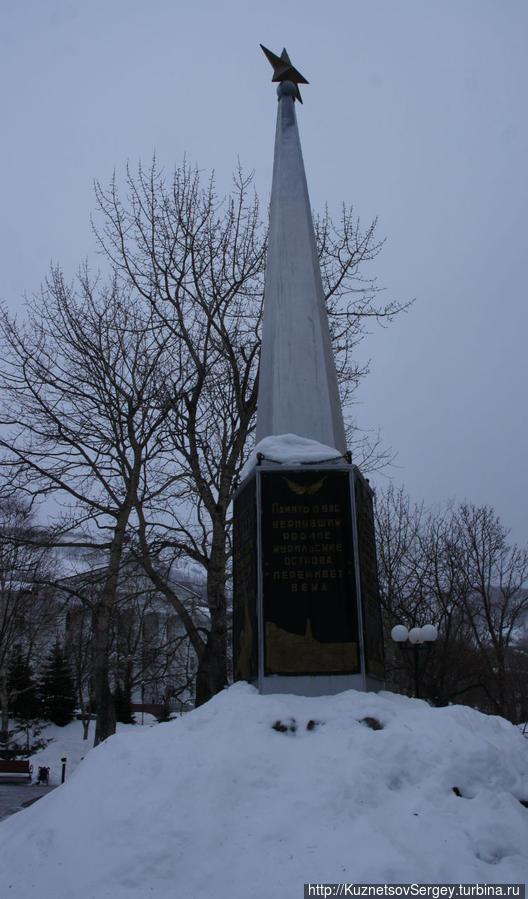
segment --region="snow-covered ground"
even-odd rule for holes
[[[89,753],[60,788],[0,824],[0,866],[4,895],[16,899],[92,899],[191,897],[195,899],[288,899],[301,895],[304,882],[524,883],[528,878],[528,810],[518,800],[528,798],[528,740],[510,723],[461,706],[433,710],[424,702],[388,693],[368,694],[351,691],[333,697],[261,696],[247,684],[236,684],[196,710],[171,723],[141,728],[128,727]],[[361,720],[370,716],[383,727],[375,731]]]
[[[78,765],[92,748],[94,739],[95,721],[90,722],[87,740],[83,740],[83,727],[80,721],[75,720],[62,728],[50,723],[43,727],[40,735],[42,739],[49,741],[45,748],[35,753],[29,758],[33,768],[33,784],[37,779],[39,766],[49,767],[49,782],[52,786],[61,784],[62,768],[62,758],[66,758],[66,775],[68,779]],[[118,734],[125,733],[154,725],[157,721],[153,715],[145,714],[143,718],[144,724],[128,725],[117,723],[117,730]],[[137,721],[141,720],[141,715],[136,715]]]

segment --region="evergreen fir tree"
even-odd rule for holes
[[[43,717],[62,727],[69,723],[73,719],[76,706],[76,697],[74,679],[63,648],[57,643],[48,657],[39,686]]]
[[[114,695],[114,703],[116,718],[116,722],[136,724],[134,715],[132,711],[130,691],[129,691],[122,687],[121,683],[117,680]]]
[[[11,660],[8,669],[9,712],[12,717],[20,721],[29,723],[40,716],[40,704],[36,686],[30,664],[22,652],[18,650]]]

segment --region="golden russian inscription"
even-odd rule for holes
[[[352,672],[358,669],[357,620],[352,542],[350,484],[348,472],[292,472],[286,476],[278,473],[262,473],[262,532],[266,673],[315,673]]]

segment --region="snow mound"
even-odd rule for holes
[[[318,462],[325,462],[342,458],[342,454],[336,449],[325,445],[311,439],[292,434],[283,434],[285,435],[269,436],[263,439],[256,444],[250,456],[241,473],[241,480],[247,477],[257,461],[257,453],[261,453],[266,460],[282,464],[296,464],[303,463],[314,464]]]
[[[69,899],[190,896],[194,899],[260,899],[301,895],[304,882],[526,882],[528,873],[528,811],[518,800],[528,798],[528,741],[509,722],[459,706],[433,710],[424,702],[388,693],[370,694],[349,691],[333,697],[261,696],[248,684],[236,684],[198,709],[171,723],[118,734],[88,753],[68,781],[33,806],[0,823],[0,864],[5,895],[17,899],[39,896]]]
[[[92,748],[95,728],[95,721],[90,722],[88,739],[83,741],[83,727],[80,720],[75,720],[64,726],[59,726],[49,723],[42,728],[41,737],[48,743],[45,747],[32,755],[29,760],[33,766],[33,780],[36,781],[39,767],[43,766],[49,768],[49,783],[54,786],[61,784],[62,770],[62,759],[66,757],[66,777],[68,781],[72,772]],[[136,731],[143,727],[157,726],[156,717],[146,713],[142,717],[144,724],[129,724],[117,723],[117,732],[125,732]]]

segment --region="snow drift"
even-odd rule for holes
[[[293,434],[286,434],[275,436],[268,436],[257,443],[253,449],[241,473],[241,480],[248,476],[257,463],[257,455],[261,454],[269,462],[283,465],[312,464],[334,462],[343,459],[343,455],[336,449],[320,443],[314,440]]]
[[[172,723],[117,735],[89,753],[65,785],[0,825],[0,858],[4,895],[17,899],[35,896],[57,899],[175,897],[234,899],[286,899],[302,895],[303,882],[525,882],[528,872],[528,810],[518,800],[528,798],[528,742],[510,722],[460,706],[434,710],[424,702],[384,692],[376,695],[349,691],[334,697],[261,696],[248,684],[236,684],[203,706]]]

